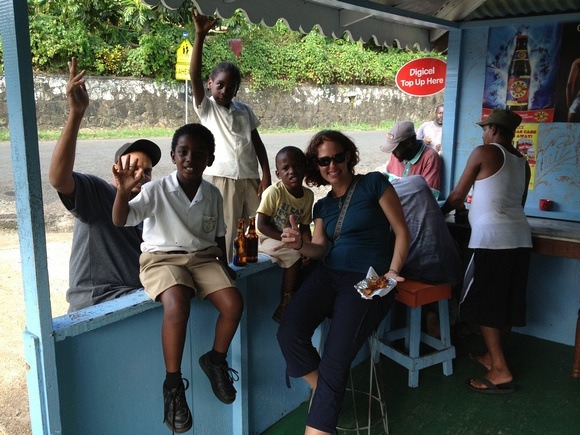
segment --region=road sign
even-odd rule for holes
[[[176,74],[175,78],[178,80],[190,80],[189,68],[192,51],[192,46],[189,40],[185,39],[179,46],[176,53],[177,58],[176,63]]]

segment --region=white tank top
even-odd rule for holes
[[[521,203],[525,188],[526,177],[525,172],[526,159],[506,152],[500,144],[491,143],[502,151],[504,158],[504,162],[501,168],[494,174],[487,178],[475,181],[471,205],[468,216],[472,230],[469,244],[469,248],[499,249],[510,249],[522,247],[532,247],[531,231]]]

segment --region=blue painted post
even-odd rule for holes
[[[441,199],[445,199],[455,186],[456,180],[454,176],[454,170],[456,163],[456,151],[455,146],[457,134],[456,127],[457,129],[457,112],[459,105],[459,86],[461,85],[459,77],[459,73],[461,65],[461,41],[462,31],[459,29],[453,29],[449,28],[449,34],[445,92],[444,101],[444,118],[442,138],[443,138],[443,158],[446,168],[441,184]]]
[[[231,367],[239,372],[239,379],[235,388],[238,390],[238,396],[236,400],[232,405],[232,422],[231,435],[244,435],[249,433],[249,413],[250,403],[248,391],[249,385],[248,346],[248,316],[247,308],[243,314],[238,328],[230,346],[231,362]],[[243,293],[247,294],[248,288],[248,277],[236,280],[236,284],[240,290],[245,289]]]
[[[30,368],[27,374],[32,431],[36,434],[60,433],[60,414],[54,343],[52,336],[52,318],[50,305],[41,181],[31,58],[27,3],[19,0],[0,1],[0,30],[2,39],[14,180],[26,315],[26,331],[24,335],[25,358]]]

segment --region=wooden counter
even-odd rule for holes
[[[532,232],[533,250],[538,253],[566,258],[580,259],[580,222],[563,221],[528,217],[528,220],[530,224]]]
[[[580,259],[580,222],[565,221],[539,218],[527,217],[531,228],[533,247],[533,251],[542,254],[568,258]],[[457,224],[454,220],[454,214],[447,215],[446,221],[452,233],[462,232],[466,236],[471,230],[469,224]]]

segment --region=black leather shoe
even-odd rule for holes
[[[199,362],[200,366],[208,377],[210,381],[212,389],[216,397],[225,404],[230,404],[234,402],[236,397],[236,390],[233,386],[233,382],[239,380],[238,372],[230,368],[226,362],[223,364],[213,364],[210,359],[208,352],[200,357]]]
[[[189,386],[189,381],[184,378],[186,384],[185,388],[183,383],[172,389],[163,388],[164,406],[164,422],[173,432],[178,433],[187,432],[192,426],[192,416],[186,401],[185,392]]]

